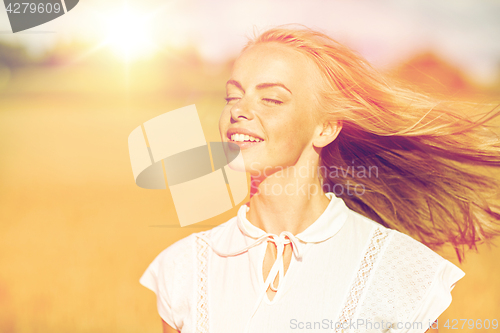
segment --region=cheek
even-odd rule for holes
[[[292,146],[301,146],[310,139],[310,128],[311,130],[309,119],[306,117],[296,117],[291,119],[289,117],[285,122],[282,118],[278,125],[279,125],[279,129],[277,131],[280,135],[277,139],[283,138],[284,143]]]
[[[304,146],[304,136],[300,129],[300,122],[289,120],[284,122],[282,117],[273,127],[271,140],[272,142],[273,153],[280,154],[278,155],[294,154]]]
[[[222,136],[222,132],[228,127],[230,122],[230,118],[229,109],[226,107],[225,106],[221,113],[219,120],[219,130]]]

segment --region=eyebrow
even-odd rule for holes
[[[245,91],[239,82],[235,80],[228,80],[226,84],[226,86],[230,84],[234,85],[235,86],[242,91],[245,92]]]
[[[286,90],[291,94],[292,94],[291,92],[284,84],[280,83],[261,83],[256,86],[256,89],[263,89],[277,86],[282,88]]]
[[[264,89],[274,87],[280,87],[286,90],[291,94],[293,93],[283,84],[281,83],[261,83],[256,86],[256,89],[261,90],[259,89]],[[245,91],[239,82],[235,80],[231,80],[227,81],[226,85],[231,84],[235,86],[242,91],[245,92]]]

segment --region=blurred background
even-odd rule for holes
[[[455,99],[494,104],[500,100],[500,2],[494,0],[432,1],[428,0],[392,1],[245,1],[157,0],[113,1],[82,0],[72,11],[55,20],[23,32],[12,34],[4,6],[0,8],[0,333],[47,332],[161,332],[154,294],[139,284],[138,280],[153,258],[172,243],[190,234],[224,222],[236,214],[237,208],[203,223],[180,228],[169,190],[144,190],[135,185],[128,155],[127,138],[133,129],[153,117],[183,106],[196,104],[207,141],[218,140],[218,117],[225,103],[224,85],[229,76],[231,64],[241,48],[254,33],[280,24],[300,23],[324,32],[356,50],[382,71],[413,83],[421,89]],[[481,246],[478,253],[470,252],[461,267],[467,274],[453,291],[454,302],[440,318],[440,332],[446,319],[500,319],[499,247]],[[453,253],[443,250],[442,255],[456,263]]]

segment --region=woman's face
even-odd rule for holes
[[[227,104],[224,108],[219,123],[220,132],[223,142],[231,142],[240,146],[246,171],[255,174],[268,176],[279,169],[299,164],[315,156],[312,142],[314,134],[318,129],[315,93],[320,74],[314,63],[304,55],[288,47],[275,43],[265,43],[251,47],[241,54],[234,65],[231,77],[226,86]]]

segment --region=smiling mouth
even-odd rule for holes
[[[237,134],[233,134],[229,137],[230,141],[235,142],[261,142],[265,140],[263,140],[259,138],[254,137],[250,135],[245,134],[241,134],[235,133]]]

